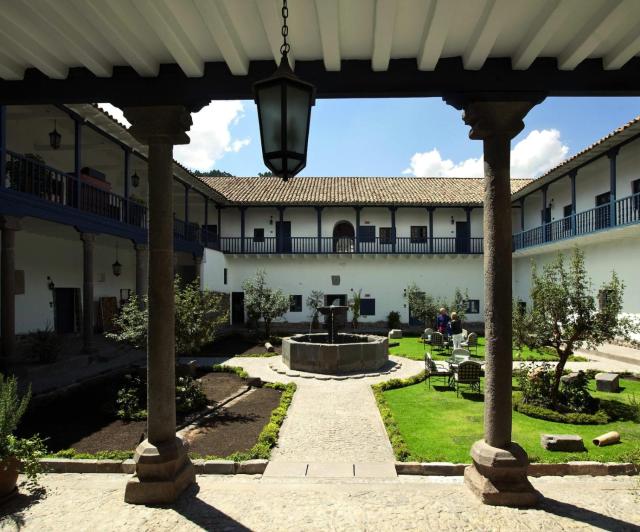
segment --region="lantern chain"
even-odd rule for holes
[[[281,32],[283,39],[283,43],[280,48],[280,51],[283,56],[287,56],[290,50],[290,45],[288,41],[288,24],[287,26],[288,11],[287,0],[283,0],[282,14],[283,22]]]

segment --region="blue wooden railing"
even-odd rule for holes
[[[640,193],[616,200],[612,209],[611,204],[606,204],[578,213],[569,216],[513,235],[512,242],[514,251],[546,243],[589,234],[614,227],[640,223]]]
[[[223,237],[215,241],[215,248],[225,253],[240,254],[272,254],[276,253],[289,254],[349,254],[353,253],[374,254],[483,254],[483,238],[469,238],[465,239],[449,237],[438,237],[418,241],[409,237],[396,237],[395,241],[377,238],[370,240],[359,241],[355,238],[343,237],[339,238],[327,237],[293,237],[282,239],[275,237],[266,237],[258,239],[251,237]]]

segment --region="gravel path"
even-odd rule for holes
[[[22,494],[2,508],[10,514],[0,522],[0,530],[53,531],[101,531],[228,530],[283,531],[329,530],[350,531],[371,530],[382,531],[419,530],[458,531],[493,530],[520,531],[609,530],[613,531],[638,530],[640,523],[639,485],[637,477],[549,477],[531,480],[545,498],[538,509],[521,510],[499,507],[484,506],[463,486],[461,477],[403,477],[387,480],[293,480],[246,476],[197,476],[198,487],[191,487],[175,504],[165,507],[129,506],[122,501],[127,475],[105,474],[53,474],[44,476],[42,483],[47,494],[33,500]]]

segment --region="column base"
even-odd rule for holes
[[[139,444],[135,452],[136,472],[128,481],[125,491],[125,502],[133,504],[166,504],[175,501],[185,488],[195,482],[195,474],[193,466],[187,454],[181,438],[177,437],[173,440],[156,446],[145,440]]]
[[[541,497],[528,480],[527,475],[528,458],[525,451],[513,441],[507,450],[490,446],[483,440],[479,440],[472,446],[471,453],[473,464],[465,469],[464,479],[467,486],[484,504],[499,506],[530,507],[537,505]]]

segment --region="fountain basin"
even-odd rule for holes
[[[388,362],[388,338],[379,336],[362,334],[337,334],[336,343],[329,343],[329,336],[323,332],[315,334],[299,334],[282,340],[282,358],[285,365],[291,369],[308,372],[324,374],[334,374],[351,372],[372,371],[378,369]]]

